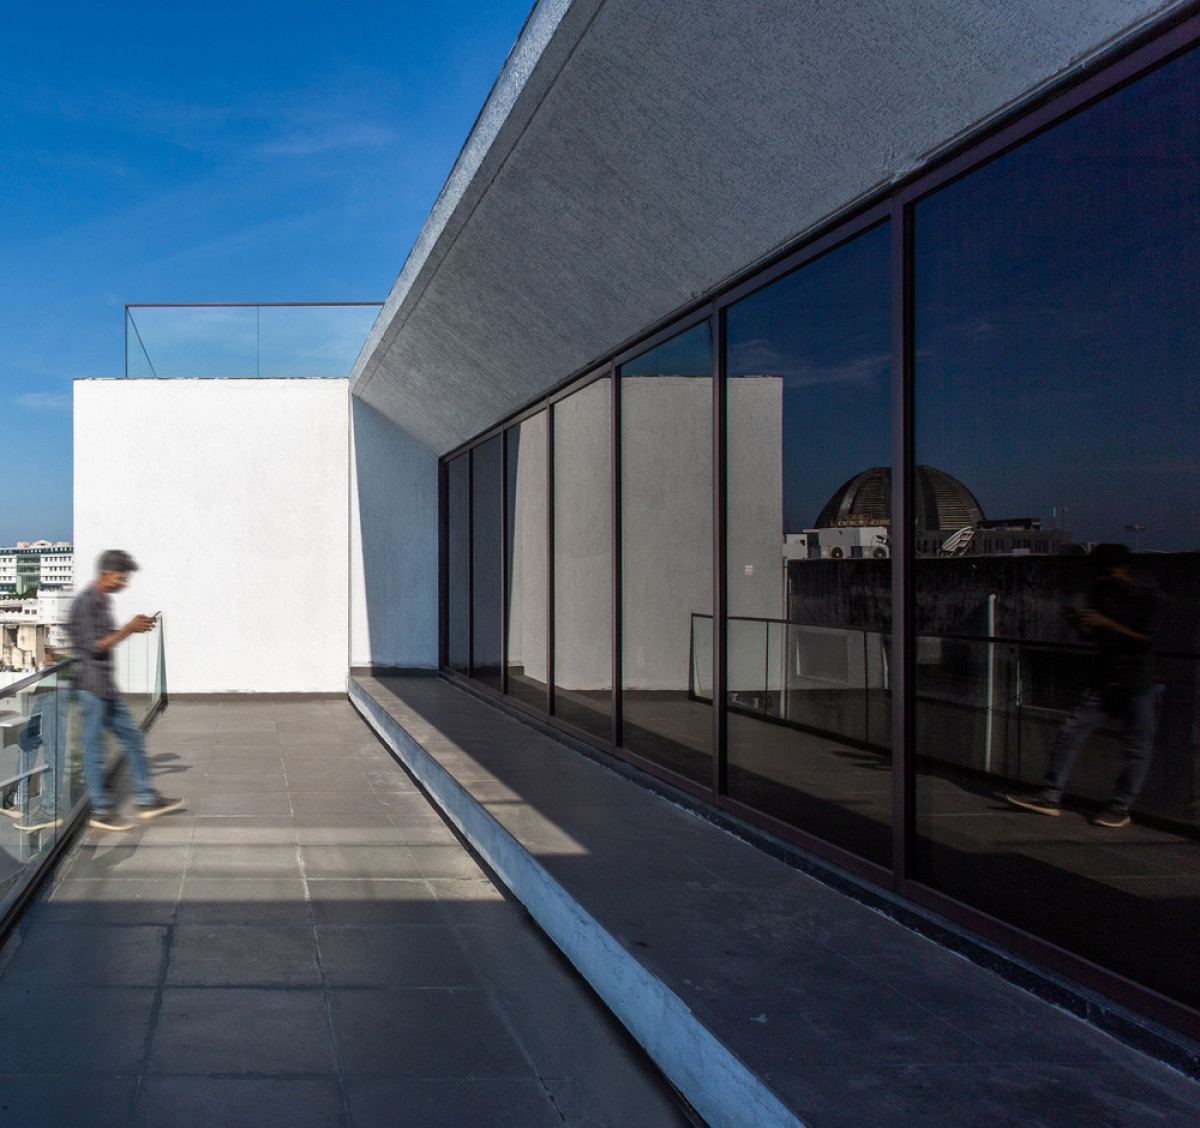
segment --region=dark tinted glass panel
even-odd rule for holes
[[[466,672],[468,665],[469,653],[470,561],[470,480],[469,455],[464,454],[450,462],[447,468],[447,515],[448,519],[447,568],[447,660],[450,667]]]
[[[927,479],[918,519],[917,602],[918,877],[964,901],[1187,1003],[1200,1006],[1200,963],[1189,957],[1200,929],[1200,742],[1200,612],[1200,394],[1200,54],[1166,66],[931,197],[916,207],[917,455]],[[1107,802],[1132,810],[1129,826],[1123,813],[1103,815]]]
[[[509,429],[506,434],[507,450],[508,534],[507,600],[508,664],[507,693],[542,710],[546,707],[548,577],[547,452],[546,414],[542,412]]]
[[[502,438],[498,435],[475,448],[472,453],[472,636],[472,676],[498,690],[501,682],[501,632]]]
[[[611,381],[604,377],[554,405],[554,648],[555,713],[564,720],[607,740],[611,735],[612,647],[612,460]]]
[[[712,345],[710,324],[706,321],[621,367],[621,453],[623,745],[642,756],[707,786],[712,782]]]
[[[890,406],[889,239],[886,224],[863,235],[731,307],[727,314],[727,590],[728,794],[781,820],[884,865],[890,857],[891,776],[888,635],[890,628]]]

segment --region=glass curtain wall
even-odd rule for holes
[[[496,436],[474,448],[472,455],[472,490],[471,494],[472,530],[471,554],[472,564],[472,677],[499,691],[501,687],[502,507],[502,436]]]
[[[931,169],[892,197],[912,229],[896,240],[886,219],[754,289],[713,298],[707,319],[613,370],[528,418],[445,463],[447,665],[497,685],[506,645],[505,691],[535,708],[550,706],[560,720],[697,785],[720,804],[888,868],[909,897],[994,932],[1039,937],[1046,961],[1072,973],[1071,954],[1141,987],[1141,998],[1200,1008],[1200,964],[1186,957],[1200,931],[1200,154],[1200,52],[1190,50],[1041,131],[1018,122],[951,166]],[[909,514],[911,625],[904,649],[892,648],[892,424],[912,408]],[[724,694],[714,696],[713,337],[723,342]],[[903,751],[912,782],[901,802],[893,781],[892,720],[913,737]],[[893,404],[893,360],[912,357],[911,402]],[[892,708],[892,664],[903,653],[911,700]],[[912,316],[899,340],[890,318],[900,276]],[[892,858],[893,827],[903,825],[906,857]]]
[[[612,737],[613,525],[612,378],[603,377],[556,402],[553,407],[554,625],[554,713],[563,720],[606,741]]]
[[[469,664],[471,587],[470,506],[470,452],[456,458],[448,464],[446,475],[447,505],[447,572],[446,609],[447,625],[446,638],[448,667],[466,674]]]
[[[528,705],[544,711],[547,701],[547,609],[549,593],[547,435],[547,412],[541,412],[508,429],[504,436],[507,447],[506,489],[507,493],[506,577],[507,637],[507,693]]]
[[[712,703],[713,481],[712,470],[713,364],[711,323],[707,320],[620,367],[621,545],[622,744],[631,751],[708,788],[712,782]]]
[[[916,460],[943,472],[917,522],[916,601],[917,877],[947,894],[1177,999],[1200,1007],[1200,964],[1190,956],[1200,933],[1200,700],[1200,316],[1200,54],[1193,51],[918,203],[915,209]]]
[[[726,313],[727,617],[728,792],[730,797],[880,864],[890,860],[891,814],[890,696],[887,651],[890,622],[890,242],[884,223],[729,307]]]

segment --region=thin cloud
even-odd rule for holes
[[[15,402],[19,405],[34,410],[49,410],[53,411],[70,410],[72,402],[70,395],[46,393],[29,393],[16,397]]]
[[[797,364],[794,359],[783,355],[774,343],[764,338],[746,341],[730,351],[730,372],[737,375],[758,375],[782,377],[790,389],[838,384],[865,387],[874,386],[889,371],[890,353],[865,353],[831,365]]]
[[[322,128],[297,132],[287,137],[260,145],[256,150],[259,154],[269,156],[296,156],[303,157],[315,155],[339,148],[354,147],[380,147],[393,143],[395,135],[391,130],[371,124],[332,124]]]

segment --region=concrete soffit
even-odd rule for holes
[[[1038,0],[915,0],[828,0],[821,4],[781,4],[776,0],[541,0],[530,15],[351,372],[351,390],[435,453],[450,450],[640,333],[901,178],[1146,26],[1188,5],[1180,0],[1081,0],[1065,6]]]
[[[454,241],[522,133],[590,19],[605,0],[540,0],[531,12],[498,77],[350,372],[351,394],[362,397],[379,371],[381,362]]]

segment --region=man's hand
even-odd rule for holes
[[[127,623],[123,629],[126,634],[139,633],[145,633],[154,629],[157,622],[156,618],[152,616],[142,615],[137,615]]]
[[[1131,641],[1144,644],[1148,642],[1148,637],[1134,631],[1093,608],[1084,608],[1079,611],[1075,617],[1075,621],[1080,630],[1081,634],[1088,635],[1093,634],[1097,631],[1103,631],[1120,636]]]

